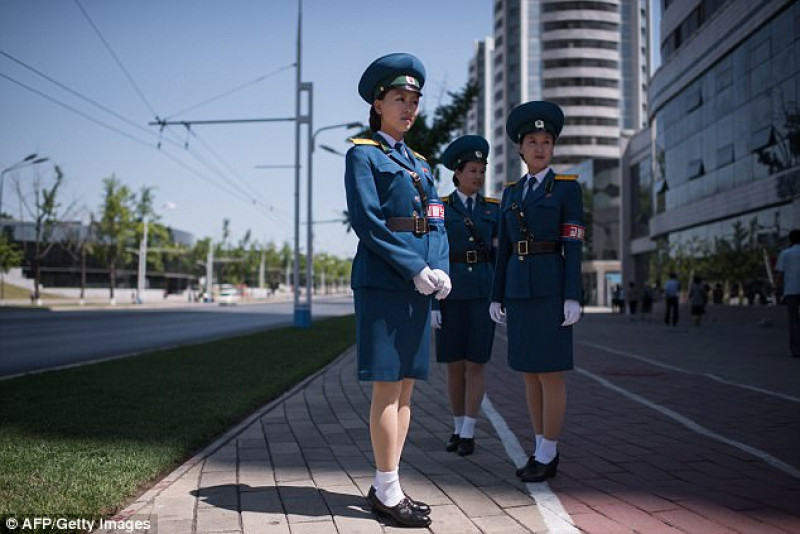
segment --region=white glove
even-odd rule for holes
[[[438,280],[437,287],[437,291],[435,297],[438,300],[442,300],[448,296],[451,291],[452,287],[452,283],[450,279],[449,275],[442,270],[438,269],[434,269],[433,272],[436,276]]]
[[[432,295],[437,289],[438,279],[435,273],[427,266],[412,278],[417,291],[424,295]]]
[[[564,305],[564,314],[565,320],[561,326],[570,326],[578,322],[581,317],[580,305],[578,301],[574,300],[565,300]]]
[[[506,319],[506,315],[500,302],[491,302],[489,309],[489,315],[493,321],[499,324],[504,324]]]
[[[430,318],[430,326],[436,329],[440,329],[442,325],[442,318],[440,310],[432,310]]]

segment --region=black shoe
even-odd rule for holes
[[[458,448],[460,438],[458,434],[452,434],[449,439],[446,445],[446,452],[455,452]]]
[[[474,438],[464,438],[459,441],[457,454],[460,456],[465,456],[473,454],[475,449]]]
[[[412,501],[406,497],[401,500],[398,504],[392,507],[386,506],[377,498],[374,487],[371,487],[366,499],[372,510],[376,515],[385,519],[389,519],[399,526],[408,527],[427,527],[431,522],[430,517],[421,512],[413,510]]]
[[[410,501],[412,509],[424,515],[430,515],[431,509],[429,505],[421,501],[414,500],[414,499],[407,495],[406,494],[406,498]]]
[[[431,510],[429,505],[421,501],[417,501],[406,495],[406,498],[410,501],[412,509],[422,514],[426,515],[430,514]],[[373,501],[377,501],[376,491],[373,485],[371,487],[366,498],[366,499],[371,508],[373,505]]]
[[[523,473],[520,478],[522,482],[541,482],[548,478],[553,478],[557,473],[557,468],[559,461],[558,453],[555,458],[548,464],[544,464],[534,460],[534,464]]]
[[[517,469],[515,473],[517,477],[521,477],[525,471],[529,469],[535,462],[535,459],[533,455],[528,458],[528,460],[525,465]]]

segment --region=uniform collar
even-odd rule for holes
[[[477,192],[471,196],[467,196],[459,190],[457,188],[455,192],[463,205],[466,206],[467,202],[467,198],[472,198],[473,200],[473,205],[476,205],[478,200],[477,196]]]
[[[548,165],[548,167],[538,173],[534,175],[526,174],[525,179],[529,180],[533,177],[540,185],[547,177],[548,173],[550,173],[552,169]]]
[[[388,142],[389,146],[393,148],[398,142],[402,142],[402,140],[397,140],[388,134],[384,132],[379,130],[376,135],[379,135],[385,139]]]

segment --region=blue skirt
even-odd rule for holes
[[[476,363],[486,364],[491,356],[495,325],[488,313],[489,303],[488,299],[453,300],[447,299],[440,302],[442,317],[442,328],[436,331],[436,358],[438,362],[450,363],[465,360]]]
[[[356,320],[358,379],[366,381],[399,381],[406,378],[426,379],[429,373],[430,343],[430,317],[431,297],[422,295],[414,291],[390,291],[372,288],[354,289],[354,297]]]
[[[573,350],[572,327],[561,327],[564,320],[563,307],[564,299],[560,296],[526,299],[506,299],[505,304],[507,317],[508,363],[511,368],[517,371],[533,373],[542,373],[569,370],[573,369]]]

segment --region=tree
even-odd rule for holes
[[[80,261],[81,282],[80,289],[80,300],[82,303],[85,298],[87,262],[87,256],[93,254],[95,241],[92,229],[93,229],[91,222],[87,230],[83,225],[73,226],[66,234],[64,244],[64,250],[71,256],[74,261]],[[95,215],[89,214],[90,221],[93,221]]]
[[[5,232],[0,232],[0,301],[4,300],[5,296],[4,289],[4,275],[11,269],[17,267],[21,264],[23,256],[22,250],[16,245],[12,243]]]
[[[107,267],[109,271],[109,280],[110,300],[114,301],[114,291],[116,284],[116,270],[119,262],[127,257],[126,248],[134,235],[135,225],[133,218],[133,205],[135,198],[128,188],[113,175],[103,180],[103,201],[100,208],[100,219],[93,222],[93,227],[96,233],[98,241],[97,254],[100,259]]]
[[[34,221],[34,250],[32,255],[30,256],[34,272],[34,297],[38,303],[40,296],[41,274],[41,263],[57,242],[55,231],[59,226],[60,222],[68,218],[72,205],[59,213],[61,206],[57,199],[59,190],[63,182],[64,174],[58,165],[54,166],[55,178],[50,188],[43,184],[38,174],[33,183],[33,201],[29,202],[21,190],[19,182],[17,185],[17,191],[23,205]]]

